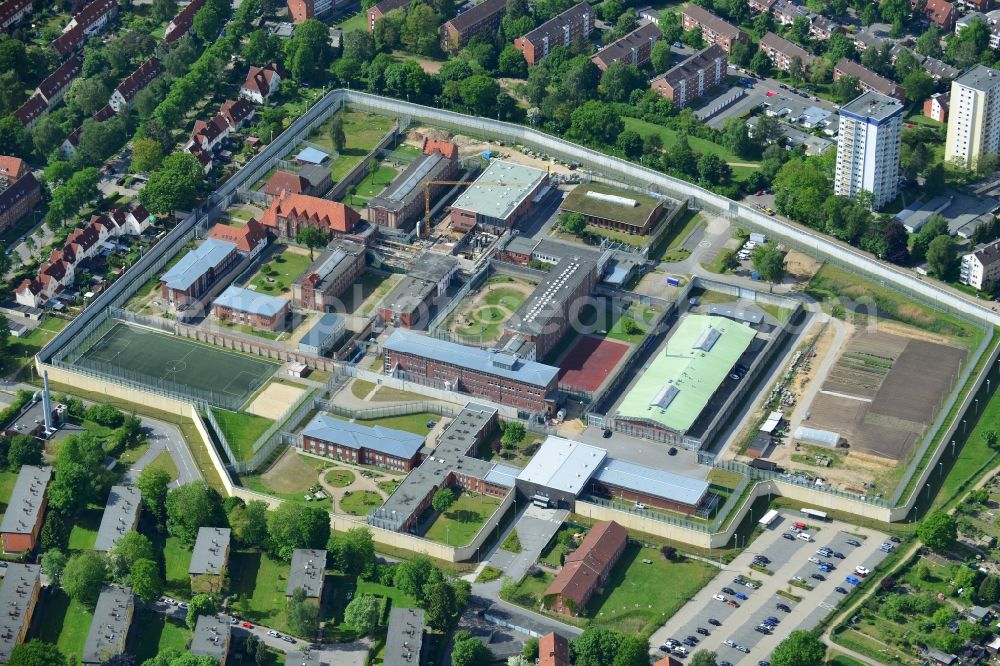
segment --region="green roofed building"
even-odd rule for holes
[[[720,316],[690,314],[682,319],[663,351],[658,354],[618,407],[616,421],[635,421],[652,427],[684,434],[694,425],[714,394],[751,344],[756,332],[748,326]]]
[[[651,196],[641,194],[594,182],[577,186],[565,199],[560,207],[562,212],[571,212],[583,214],[588,224],[634,235],[647,235],[664,216],[668,207],[664,202]]]

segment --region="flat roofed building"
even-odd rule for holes
[[[517,476],[517,487],[524,494],[533,500],[558,506],[572,506],[577,496],[586,489],[589,480],[593,474],[603,463],[607,455],[607,450],[572,440],[550,435],[546,437],[538,451]]]
[[[104,587],[99,597],[83,650],[81,662],[85,665],[100,665],[108,660],[125,652],[126,640],[132,620],[135,606],[135,600],[132,588],[113,584]]]
[[[127,533],[135,530],[138,522],[141,510],[141,493],[137,487],[131,486],[116,485],[111,488],[93,549],[100,552],[107,552],[111,550],[120,538]]]
[[[452,222],[462,229],[470,229],[478,223],[496,228],[511,228],[524,216],[544,193],[548,179],[546,172],[536,168],[495,159],[470,187],[452,203]]]
[[[634,235],[647,235],[665,213],[664,202],[653,197],[593,182],[579,185],[564,199],[560,207],[561,211],[583,214],[589,224]]]
[[[520,37],[514,40],[514,47],[520,51],[529,65],[533,65],[545,58],[555,46],[569,47],[574,40],[581,36],[586,39],[593,30],[595,18],[592,7],[584,0],[566,10]]]
[[[0,663],[6,664],[10,659],[11,653],[15,647],[23,642],[29,630],[40,590],[40,566],[33,564],[9,563],[6,568],[0,592],[0,607],[3,611],[0,615]]]
[[[209,238],[200,245],[186,254],[161,276],[161,287],[162,297],[177,306],[184,306],[196,300],[202,295],[223,275],[239,262],[240,258],[235,244],[225,241]]]
[[[536,414],[550,414],[553,410],[552,395],[556,389],[559,369],[538,362],[522,360],[513,355],[471,347],[397,328],[383,345],[385,373],[413,381],[468,394]]]
[[[895,200],[899,192],[901,141],[904,105],[896,99],[876,92],[866,92],[840,108],[834,190],[836,194],[852,198],[863,192],[870,192],[872,196],[872,210],[878,210]]]
[[[537,666],[570,666],[569,651],[569,643],[566,638],[553,632],[551,632],[540,637],[538,643],[538,651]]]
[[[228,618],[217,615],[202,615],[198,617],[189,649],[190,654],[197,656],[206,656],[218,660],[220,666],[226,666],[231,638],[231,626]]]
[[[449,53],[455,53],[468,43],[472,38],[482,33],[496,31],[499,27],[506,10],[506,0],[484,0],[444,23],[440,28],[439,33],[442,51]]]
[[[335,418],[318,413],[302,431],[301,445],[305,451],[342,460],[396,470],[409,471],[421,462],[420,451],[425,441],[424,436],[378,426],[368,426]]]
[[[749,38],[746,32],[722,19],[716,15],[693,3],[688,3],[682,13],[682,26],[685,31],[696,27],[701,30],[703,39],[707,44],[720,46],[727,54],[731,52],[733,44],[737,41],[747,43]]]
[[[707,498],[709,486],[705,481],[618,459],[606,458],[599,468],[592,474],[590,485],[595,494],[612,496],[620,500],[640,503],[656,507],[690,514],[695,512]]]
[[[333,313],[328,313],[321,316],[316,322],[298,342],[298,348],[300,352],[321,356],[325,355],[337,342],[344,334],[346,330],[346,322],[343,316]]]
[[[292,284],[292,302],[300,308],[322,311],[336,310],[344,306],[339,297],[365,272],[365,247],[359,243],[343,239],[337,239],[327,247],[303,273],[296,277]]]
[[[459,270],[458,261],[453,257],[427,251],[418,257],[408,274],[390,290],[378,306],[379,314],[385,322],[395,327],[410,328],[424,328],[429,322],[434,300],[446,293],[453,277]]]
[[[952,82],[949,101],[949,113],[944,158],[947,163],[957,163],[973,169],[983,155],[1000,153],[1000,71],[981,65],[977,65]]]
[[[546,590],[543,596],[544,602],[549,609],[564,615],[579,615],[596,591],[605,584],[612,570],[628,544],[628,536],[625,528],[613,521],[602,521],[594,524],[578,548],[566,556],[564,565]]]
[[[383,655],[383,666],[419,666],[421,662],[424,628],[424,610],[417,608],[394,607],[390,610],[387,632],[386,643]]]
[[[318,604],[322,600],[327,556],[327,551],[319,549],[294,549],[286,586],[286,598],[291,598],[296,589],[302,589],[305,594],[306,599],[315,600]]]
[[[47,504],[47,489],[52,476],[52,466],[43,466],[23,465],[20,470],[0,526],[0,536],[2,540],[4,553],[17,554],[30,552],[35,548],[42,524]]]
[[[365,212],[366,219],[370,222],[395,229],[411,229],[414,223],[425,211],[425,192],[428,187],[433,200],[447,185],[432,181],[448,181],[456,179],[459,169],[459,163],[455,160],[447,158],[439,151],[433,151],[429,154],[422,154],[397,176],[381,194],[372,198],[368,203]]]
[[[673,102],[676,108],[682,108],[691,104],[694,100],[703,96],[711,88],[725,81],[728,63],[726,51],[717,44],[709,47],[691,56],[666,72],[650,81],[651,88]]]
[[[635,421],[683,434],[693,426],[713,396],[754,339],[756,334],[750,327],[719,316],[687,314],[679,323],[667,342],[664,350],[658,353],[618,407],[616,420]]]
[[[189,568],[189,574],[192,592],[221,592],[227,570],[230,551],[231,532],[230,528],[208,527],[201,527],[198,533]]]
[[[661,32],[656,23],[647,23],[606,46],[590,59],[602,72],[607,70],[612,64],[619,62],[641,66],[649,62],[653,46],[662,36]]]
[[[283,298],[260,293],[231,285],[217,297],[212,306],[214,315],[221,320],[271,331],[283,330],[289,311],[288,301]]]

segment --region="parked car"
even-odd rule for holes
[[[748,599],[747,595],[741,592],[737,592],[735,595],[736,598],[744,601]]]
[[[760,585],[752,581],[747,581],[746,586],[752,589],[759,589]]]
[[[697,633],[704,636],[709,636],[710,634],[709,630],[706,629],[702,627],[698,627],[696,630],[696,634]]]
[[[808,561],[815,564],[819,564],[821,562],[819,558],[815,556],[809,556]]]
[[[845,559],[845,555],[842,553],[838,551],[833,553],[833,557],[839,559]]]
[[[777,603],[776,608],[781,611],[787,613],[791,612],[791,608],[786,604],[782,603]]]
[[[847,594],[847,590],[840,586],[835,587],[835,591],[841,594]]]
[[[674,447],[670,447],[668,450],[668,456],[675,456],[677,453],[677,449]]]
[[[610,438],[612,435],[612,430],[605,428],[602,434],[602,437],[606,439]]]
[[[281,636],[278,631],[273,630],[269,630],[266,632],[268,636],[277,637],[275,638],[280,638]]]
[[[820,581],[825,581],[826,579],[823,575],[818,573],[811,574],[810,578]]]
[[[726,602],[730,607],[735,608],[739,608],[740,604],[733,600],[729,600]]]
[[[795,535],[789,532],[786,532],[782,534],[783,538],[794,541],[795,539]]]
[[[730,639],[727,639],[723,642],[725,646],[730,647],[735,647],[735,644],[736,645],[734,641]]]
[[[243,621],[240,626],[247,629],[252,629],[254,625],[251,622]]]
[[[859,585],[860,583],[860,579],[855,576],[851,575],[845,576],[845,580],[849,583],[855,586]]]
[[[738,576],[733,581],[733,583],[740,585],[744,585],[747,583],[746,582],[743,578]]]
[[[829,548],[823,547],[820,548],[815,551],[819,555],[826,557],[832,556],[832,552]]]
[[[850,539],[846,541],[847,544],[856,547],[860,547],[861,543],[859,541],[852,539]]]
[[[715,627],[721,626],[722,623],[718,620],[714,618],[708,618],[708,623]]]
[[[741,644],[737,644],[735,649],[745,654],[749,654],[751,649]]]
[[[768,616],[765,621],[770,624],[778,624],[780,623],[779,619],[775,616]]]
[[[727,587],[723,587],[721,591],[725,594],[731,595],[735,594],[735,591],[731,588]]]
[[[897,544],[901,543],[901,539],[895,536],[890,536],[889,541],[895,544]]]
[[[717,594],[713,595],[713,597],[714,601],[715,600],[724,602],[727,599],[721,594]]]
[[[855,569],[856,573],[861,576],[866,576],[870,573],[870,569],[862,565],[858,565]]]

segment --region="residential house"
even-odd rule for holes
[[[537,666],[570,666],[569,651],[569,643],[567,639],[561,635],[551,632],[540,637],[538,643],[538,649]]]
[[[947,123],[950,92],[935,93],[923,103],[923,115],[939,122],[943,123]]]
[[[579,37],[588,38],[594,27],[595,16],[592,7],[584,0],[514,40],[514,47],[520,51],[529,65],[534,65],[548,55],[553,47],[560,46],[569,47],[572,42]]]
[[[34,93],[19,107],[12,114],[20,123],[25,129],[31,130],[39,119],[47,113],[48,107],[43,97],[39,93]]]
[[[13,649],[24,642],[31,625],[40,590],[41,569],[39,565],[13,562],[7,565],[0,590],[0,606],[5,610],[0,616],[0,663],[8,664]]]
[[[444,23],[439,30],[442,51],[449,53],[455,53],[463,47],[474,37],[481,34],[495,32],[499,27],[506,10],[506,0],[485,0]]]
[[[701,29],[703,39],[707,44],[720,46],[727,54],[731,52],[733,43],[737,41],[747,43],[749,38],[746,32],[706,10],[702,7],[693,3],[688,3],[685,7],[682,14],[682,26],[685,31],[697,27]]]
[[[335,4],[334,0],[287,0],[287,4],[292,21],[296,24],[302,23],[306,20],[319,17],[324,15],[334,8]]]
[[[235,100],[228,100],[221,105],[219,112],[225,119],[232,131],[239,131],[248,123],[252,121],[255,115],[255,108],[252,103],[242,97]]]
[[[126,641],[133,618],[135,607],[135,598],[132,588],[112,584],[104,586],[98,599],[83,650],[81,662],[85,666],[99,666],[106,663],[113,657],[124,654],[126,646]]]
[[[858,63],[843,57],[835,66],[833,78],[834,82],[843,76],[853,76],[857,78],[862,92],[874,91],[897,99],[901,101],[905,100],[905,92],[901,86],[877,74]]]
[[[191,0],[188,4],[178,12],[168,24],[164,33],[164,42],[169,44],[180,39],[183,35],[191,32],[193,28],[193,22],[195,14],[204,6],[206,0]]]
[[[82,47],[88,36],[80,26],[76,26],[64,32],[49,44],[60,56],[64,57],[72,53]]]
[[[117,15],[118,7],[117,0],[93,0],[77,13],[63,29],[63,34],[79,27],[87,37],[92,36],[102,31],[109,21]]]
[[[776,21],[783,26],[789,26],[793,24],[796,18],[809,18],[809,12],[807,8],[801,5],[796,4],[788,0],[778,0],[772,8],[772,13]]]
[[[994,241],[971,253],[965,254],[962,258],[960,266],[959,282],[970,286],[978,290],[988,289],[1000,279],[1000,241]]]
[[[942,30],[946,33],[950,33],[954,30],[957,18],[957,12],[955,6],[947,0],[926,0],[924,7],[924,15],[930,23],[936,24]],[[916,7],[916,0],[911,0],[914,7]]]
[[[199,151],[211,153],[229,136],[230,127],[223,115],[217,114],[208,121],[197,120],[194,125],[191,137],[188,144],[185,148],[188,152]]]
[[[641,66],[649,62],[653,46],[663,35],[656,24],[651,22],[643,25],[600,50],[590,59],[602,72],[607,70],[610,65],[619,62]]]
[[[720,45],[712,45],[683,61],[663,74],[650,80],[651,87],[667,99],[671,100],[677,109],[686,107],[695,99],[701,97],[711,88],[723,82],[726,78],[728,61],[726,52]]]
[[[0,526],[0,540],[2,540],[3,552],[7,554],[18,555],[28,554],[35,549],[43,521],[47,504],[47,489],[52,476],[52,467],[46,466],[23,465],[18,474]]]
[[[162,73],[162,68],[159,62],[155,57],[151,57],[140,66],[116,87],[109,101],[109,105],[116,113],[127,108],[131,108],[136,95]]]
[[[422,654],[425,621],[424,611],[419,608],[410,608],[394,605],[390,611],[382,662],[383,666],[418,666],[423,663]]]
[[[16,157],[0,155],[0,233],[4,232],[30,213],[41,200],[41,188],[31,171],[26,162]]]
[[[803,71],[807,71],[813,60],[813,56],[796,44],[772,32],[767,32],[760,42],[759,48],[769,58],[776,69],[785,72],[789,71],[792,61],[797,57],[802,65]]]
[[[815,14],[810,14],[810,28],[809,32],[812,37],[821,41],[826,41],[836,32],[843,32],[843,28],[836,22],[821,15]]]
[[[301,229],[307,226],[312,226],[318,228],[330,237],[350,234],[360,220],[360,215],[352,208],[341,203],[306,195],[285,193],[273,199],[268,209],[260,222],[280,239],[294,239]]]
[[[31,15],[33,4],[32,0],[6,0],[0,4],[0,30],[4,30],[18,23],[25,17]]]
[[[287,72],[279,65],[273,63],[262,67],[250,67],[247,77],[240,90],[240,96],[257,104],[261,104],[280,89],[281,80],[289,77]]]
[[[591,598],[602,589],[615,565],[627,546],[628,538],[626,530],[615,521],[603,521],[594,524],[578,548],[566,556],[564,565],[543,595],[543,602],[547,608],[561,614],[575,616],[582,612]]]
[[[61,100],[73,81],[81,73],[83,60],[82,55],[76,54],[69,58],[50,75],[43,80],[33,94],[13,115],[29,130],[49,109]]]
[[[230,552],[231,530],[227,528],[209,527],[203,527],[199,529],[188,572],[192,593],[221,593],[224,587],[227,575]]]
[[[749,0],[748,4],[750,9],[753,14],[768,13],[770,14],[777,0]]]

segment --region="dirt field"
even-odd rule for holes
[[[557,365],[560,367],[559,382],[592,393],[596,391],[606,380],[614,374],[614,370],[628,351],[628,345],[620,342],[584,335],[579,337],[572,347],[562,356]]]
[[[448,329],[453,333],[466,338],[472,338],[471,342],[477,340],[480,345],[487,346],[499,340],[502,334],[504,324],[510,319],[536,288],[536,283],[512,277],[509,281],[488,282],[480,288],[466,296],[456,308],[455,313],[448,323]]]
[[[287,493],[302,492],[316,482],[318,474],[315,468],[311,466],[292,448],[287,450],[275,464],[265,473],[261,477],[268,488],[277,493]]]
[[[282,416],[287,409],[305,392],[305,388],[275,382],[271,382],[251,403],[246,411],[252,414],[272,419],[276,419]]]
[[[786,267],[786,275],[793,280],[805,284],[809,282],[823,264],[809,256],[795,250],[789,250],[785,257]]]
[[[458,146],[460,158],[481,156],[484,152],[489,151],[506,160],[556,173],[568,174],[573,172],[567,167],[560,164],[526,155],[510,146],[499,146],[497,142],[489,142],[463,135],[454,135],[451,139]],[[424,136],[447,138],[448,134],[438,129],[423,127],[417,127],[409,132],[405,143],[419,147],[422,143]]]

